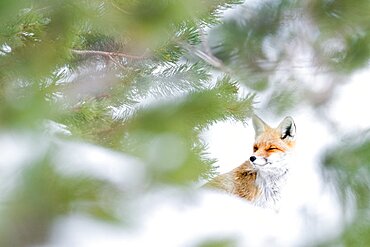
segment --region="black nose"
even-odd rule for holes
[[[253,162],[257,159],[256,158],[255,156],[251,156],[250,159],[251,162]]]

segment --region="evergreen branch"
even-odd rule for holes
[[[144,54],[139,56],[133,55],[128,54],[120,52],[109,52],[105,51],[89,50],[81,50],[71,49],[71,52],[77,55],[99,56],[103,56],[109,58],[109,59],[113,57],[120,57],[137,60],[142,60],[148,58],[149,56],[144,53]]]

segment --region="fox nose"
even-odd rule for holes
[[[257,159],[256,158],[255,156],[251,156],[250,159],[251,162],[253,162]]]

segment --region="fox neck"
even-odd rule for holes
[[[281,168],[274,171],[268,170],[270,171],[265,171],[261,170],[257,171],[257,174],[255,182],[260,192],[260,194],[253,203],[259,206],[269,208],[277,208],[277,205],[281,198],[282,188],[286,182],[287,177],[288,173],[288,168]]]

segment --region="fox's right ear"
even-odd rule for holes
[[[266,127],[268,127],[268,125],[260,118],[256,115],[254,114],[252,117],[252,121],[255,132],[255,137],[259,136],[259,135],[265,131]]]
[[[283,140],[285,139],[294,140],[296,132],[296,127],[294,121],[292,117],[288,116],[279,124],[278,128],[280,129],[281,135],[281,139]]]

